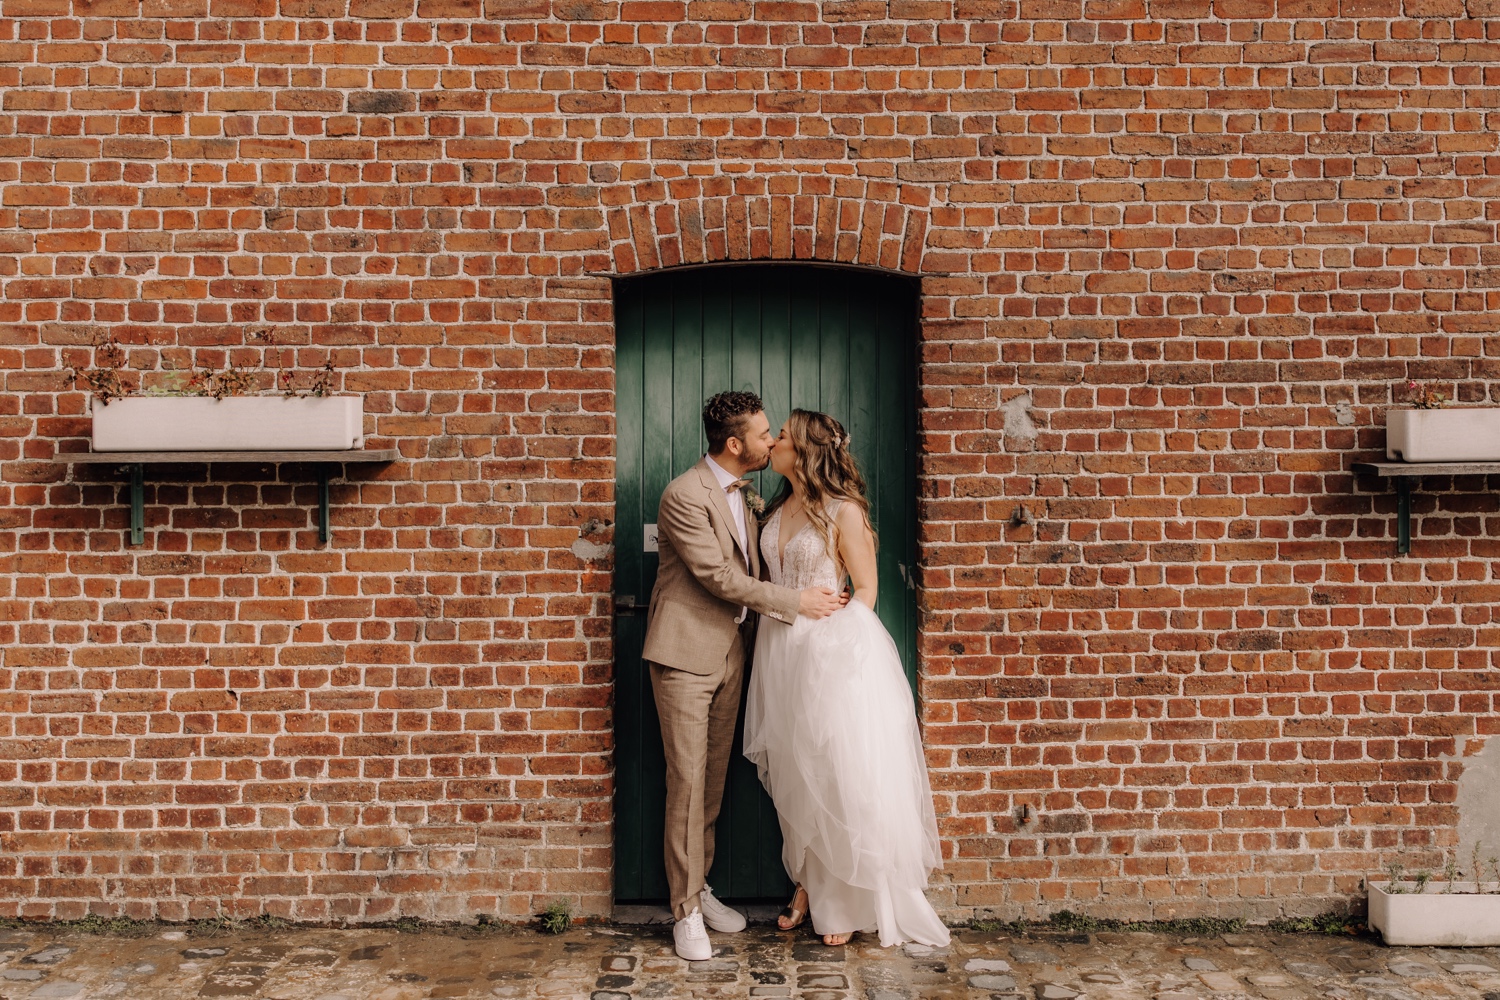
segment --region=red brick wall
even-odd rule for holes
[[[1359,875],[1391,855],[1429,865],[1454,837],[1459,763],[1497,729],[1500,479],[1425,482],[1413,556],[1394,557],[1392,497],[1348,468],[1379,453],[1394,382],[1433,379],[1463,400],[1500,402],[1497,95],[1500,26],[1492,0],[984,0],[814,3],[737,0],[0,0],[0,863],[0,913],[69,917],[88,911],[174,918],[267,911],[306,920],[522,916],[561,896],[590,916],[610,910],[610,564],[588,545],[611,540],[611,275],[683,262],[779,258],[856,262],[924,275],[922,696],[948,862],[936,894],[951,917],[1074,909],[1141,916],[1315,909],[1359,892]],[[364,393],[372,441],[402,458],[335,483],[333,543],[317,545],[309,470],[183,467],[148,478],[146,545],[127,547],[121,479],[110,470],[53,466],[53,453],[86,446],[86,399],[61,373],[113,334],[146,382],[168,368],[260,361],[247,332],[270,324],[308,369],[333,359],[341,390]]]

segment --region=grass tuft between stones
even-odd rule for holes
[[[538,920],[541,931],[548,934],[559,934],[565,932],[571,925],[572,920],[571,909],[568,903],[560,900],[552,903],[539,915]]]
[[[1278,918],[1269,922],[1266,929],[1280,933],[1307,933],[1336,936],[1341,935],[1357,935],[1367,932],[1368,928],[1364,920],[1354,914],[1346,912],[1330,911],[1330,912],[1312,917]]]
[[[1062,932],[1085,933],[1101,931],[1148,932],[1188,936],[1214,936],[1241,932],[1249,926],[1243,918],[1222,918],[1204,917],[1154,921],[1129,921],[1112,918],[1098,918],[1068,910],[1061,910],[1043,921],[1020,919],[1009,921],[976,919],[970,923],[970,929],[981,932],[1005,932],[1018,935],[1043,932]],[[1263,929],[1278,933],[1311,933],[1329,935],[1357,935],[1367,930],[1363,920],[1348,912],[1331,912],[1314,917],[1278,918],[1269,922]]]

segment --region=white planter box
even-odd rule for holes
[[[1429,882],[1422,893],[1393,894],[1386,891],[1389,881],[1369,884],[1368,920],[1371,926],[1380,931],[1387,945],[1418,946],[1500,946],[1500,893],[1496,893],[1497,883],[1482,883],[1485,893],[1475,893],[1475,882],[1455,882],[1453,893],[1444,893],[1447,882]]]
[[[1454,407],[1432,409],[1394,408],[1387,411],[1387,436],[1386,453],[1388,459],[1412,462],[1500,461],[1500,407]]]
[[[93,402],[92,448],[96,452],[135,451],[233,451],[350,450],[363,446],[363,398],[359,396],[311,397],[252,396],[230,397],[220,400],[199,396],[169,397],[132,396],[104,404]]]

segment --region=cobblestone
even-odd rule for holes
[[[667,927],[600,925],[549,938],[521,928],[400,933],[393,929],[296,929],[223,933],[206,942],[172,930],[144,937],[90,936],[48,926],[9,932],[0,943],[0,996],[8,1000],[180,1000],[192,997],[261,1000],[427,1000],[431,998],[588,998],[592,1000],[707,1000],[732,997],[798,1000],[1111,1000],[1228,1000],[1500,1000],[1500,949],[1385,949],[1376,940],[1254,933],[1198,938],[1141,933],[1027,937],[963,930],[946,950],[917,947],[883,949],[863,935],[844,948],[826,949],[807,930],[789,934],[759,925],[740,935],[713,935],[717,954],[708,961],[688,964],[674,957]]]

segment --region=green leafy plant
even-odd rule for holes
[[[73,921],[61,921],[56,924],[87,935],[107,935],[137,937],[147,936],[155,932],[156,924],[150,921],[141,921],[122,916],[106,917],[92,913]]]
[[[161,381],[142,390],[139,395],[154,397],[176,396],[189,395],[189,383],[194,376],[192,371],[170,371],[165,373]]]
[[[1308,917],[1285,917],[1272,920],[1267,925],[1268,930],[1279,933],[1308,933],[1332,936],[1355,935],[1363,932],[1366,928],[1364,921],[1349,912],[1330,911],[1324,914]]]
[[[1389,881],[1385,891],[1391,894],[1404,894],[1408,891],[1402,882],[1406,867],[1398,861],[1391,861],[1384,867]]]
[[[1414,894],[1419,894],[1423,893],[1427,884],[1433,879],[1433,873],[1427,870],[1423,870],[1414,874],[1413,878],[1415,882]]]
[[[542,932],[549,934],[560,934],[566,931],[571,926],[572,920],[571,907],[565,900],[559,900],[550,904],[538,917],[539,925]]]
[[[1032,932],[1056,931],[1089,933],[1099,931],[1139,931],[1183,935],[1210,936],[1241,931],[1247,926],[1243,918],[1184,918],[1161,921],[1127,921],[1114,918],[1098,918],[1068,910],[1063,910],[1052,914],[1044,921],[1031,921],[1024,919],[1005,921],[976,919],[971,922],[970,929],[981,932],[1003,932],[1020,935]]]
[[[1446,894],[1452,894],[1456,883],[1458,879],[1462,874],[1458,867],[1456,857],[1450,856],[1447,861],[1444,868],[1444,874],[1445,886],[1443,892]]]
[[[194,937],[201,937],[214,938],[234,931],[236,927],[236,921],[226,914],[221,913],[216,916],[194,920],[188,925],[188,933]]]

